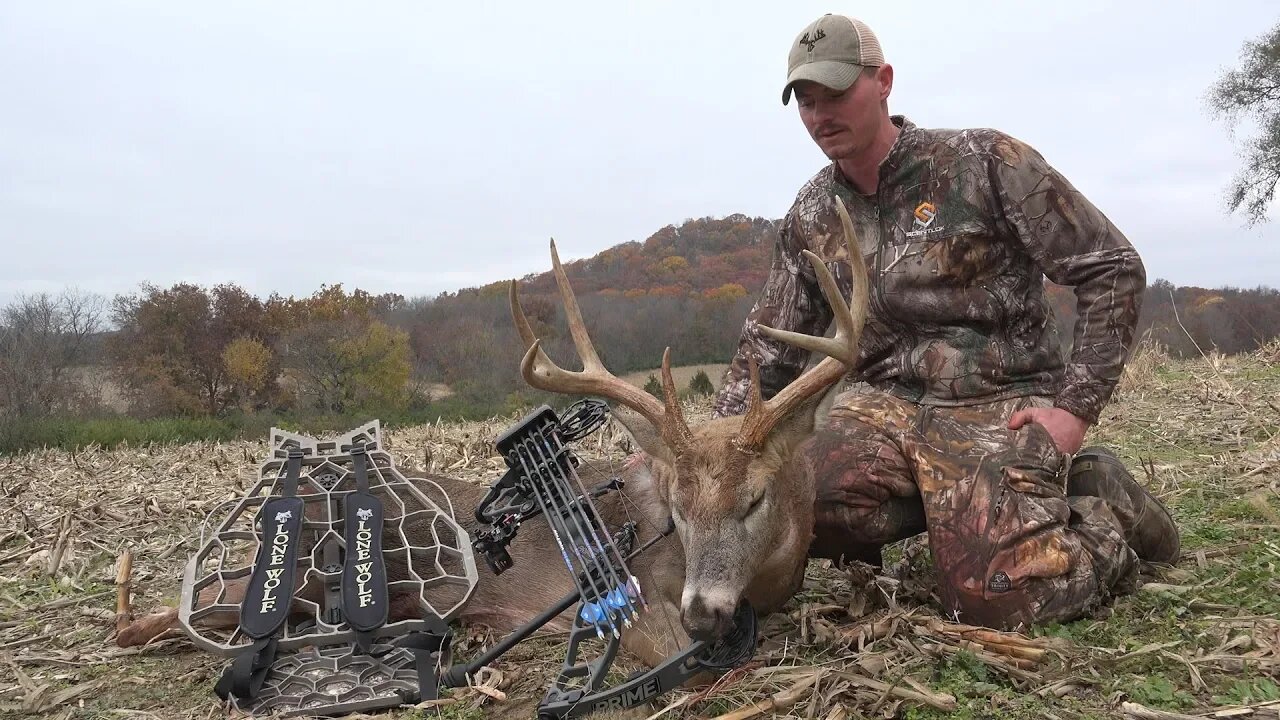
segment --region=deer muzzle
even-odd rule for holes
[[[733,618],[740,599],[754,573],[751,550],[754,544],[744,531],[740,523],[726,520],[708,528],[693,529],[685,535],[686,549],[685,581],[681,601],[681,620],[686,632],[692,637],[702,639],[718,639],[733,628]]]
[[[739,600],[739,594],[728,590],[712,589],[704,591],[692,591],[687,585],[682,600],[681,617],[682,625],[691,638],[699,640],[717,640],[729,633],[734,628],[734,616]]]

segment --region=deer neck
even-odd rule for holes
[[[761,558],[757,574],[744,594],[756,609],[768,612],[778,609],[794,595],[803,579],[813,535],[814,517],[815,487],[810,476],[795,461],[782,465],[775,477],[780,486],[775,496],[784,503],[774,515],[776,525],[772,531],[776,541],[772,546],[775,550],[767,557]]]
[[[619,474],[624,486],[619,492],[606,494],[598,500],[597,504],[607,523],[614,527],[629,521],[636,522],[640,542],[644,541],[666,528],[670,517],[670,507],[665,496],[661,491],[650,459],[644,453],[637,453],[626,461]]]

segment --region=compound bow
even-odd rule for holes
[[[545,516],[576,587],[557,604],[514,631],[488,651],[470,662],[452,665],[441,674],[440,685],[448,688],[467,684],[467,677],[490,663],[576,603],[578,607],[570,633],[566,660],[538,708],[539,719],[566,718],[603,710],[635,707],[677,687],[700,672],[725,670],[748,660],[755,648],[755,614],[745,600],[737,607],[735,631],[713,643],[696,640],[652,669],[634,674],[615,688],[603,684],[618,651],[622,634],[648,605],[639,583],[627,563],[675,530],[671,522],[655,537],[636,549],[636,524],[629,521],[613,535],[608,532],[593,499],[622,488],[623,480],[617,477],[588,492],[575,471],[580,462],[566,444],[583,439],[606,423],[608,407],[602,401],[587,399],[570,406],[562,419],[547,405],[538,409],[502,434],[495,443],[509,467],[476,509],[476,519],[488,527],[478,533],[472,545],[497,575],[514,564],[507,549],[522,523],[538,515]],[[578,658],[584,642],[594,637],[605,642],[604,651],[592,661]]]

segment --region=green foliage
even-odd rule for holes
[[[270,430],[270,423],[254,425],[252,433],[244,418],[237,416],[219,418],[199,417],[185,417],[146,419],[122,416],[86,419],[56,417],[25,420],[11,420],[0,423],[0,453],[10,453],[46,447],[73,449],[92,446],[111,448],[125,444],[132,446],[200,441],[222,441],[249,435],[264,435]]]
[[[1280,701],[1280,688],[1274,680],[1266,678],[1254,679],[1234,680],[1222,694],[1213,696],[1214,702],[1221,705],[1248,705]]]
[[[715,389],[708,375],[703,370],[699,370],[690,381],[689,386],[689,393],[695,395],[711,395],[715,393]]]
[[[1129,691],[1130,697],[1135,701],[1144,705],[1159,708],[1171,708],[1175,709],[1191,707],[1195,704],[1194,698],[1184,690],[1178,689],[1176,685],[1163,675],[1151,674],[1138,680]]]
[[[942,671],[943,676],[948,678],[955,684],[969,684],[981,682],[988,682],[990,678],[990,673],[986,665],[970,652],[960,651],[947,659],[943,666]]]
[[[656,376],[651,373],[648,377],[643,388],[645,391],[658,398],[662,399],[664,396],[662,385]]]
[[[143,419],[121,415],[90,418],[54,417],[0,420],[0,454],[9,454],[49,447],[70,450],[92,446],[112,448],[124,445],[133,447],[160,444],[264,438],[273,426],[300,432],[326,434],[344,432],[375,417],[386,427],[391,428],[431,423],[440,418],[478,420],[514,413],[518,408],[505,403],[479,404],[452,397],[422,405],[389,411],[336,413],[290,412],[227,413],[219,417],[193,416]]]

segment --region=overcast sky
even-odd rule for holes
[[[563,257],[582,257],[688,218],[736,213],[780,218],[801,184],[826,162],[780,95],[789,47],[803,26],[824,12],[852,13],[871,23],[897,73],[890,109],[928,127],[998,127],[1035,146],[1118,224],[1147,261],[1148,277],[1204,286],[1280,286],[1280,222],[1246,231],[1241,218],[1226,216],[1221,195],[1239,161],[1226,127],[1208,118],[1202,95],[1221,69],[1236,62],[1241,44],[1280,20],[1275,2],[940,2],[821,4],[810,2],[314,2],[13,2],[0,3],[0,299],[72,286],[106,294],[135,291],[141,282],[239,283],[254,293],[308,295],[325,282],[415,297],[547,270],[547,238],[555,236]]]

